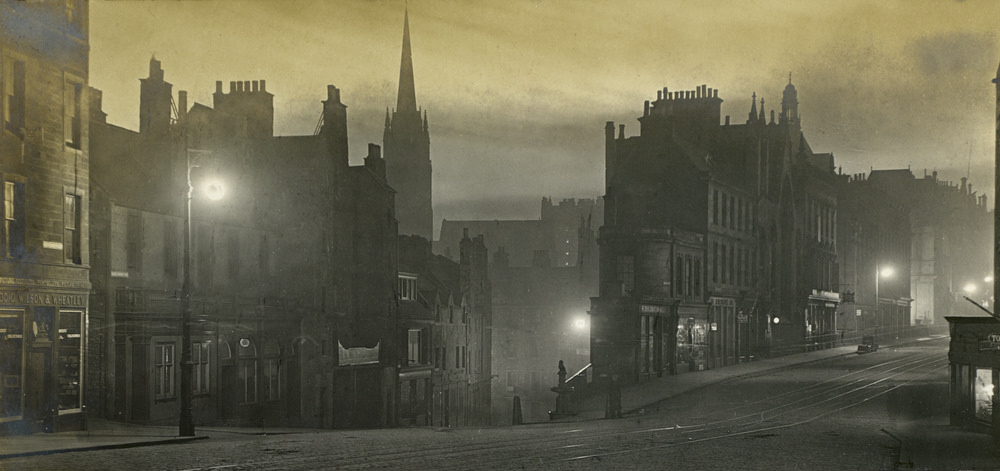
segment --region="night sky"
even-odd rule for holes
[[[525,0],[481,1],[411,0],[408,4],[418,106],[429,113],[436,227],[442,219],[538,218],[540,198],[599,197],[603,192],[604,122],[626,123],[626,135],[636,135],[644,99],[655,99],[657,89],[690,90],[703,84],[719,90],[723,115],[731,115],[733,124],[746,122],[752,92],[765,99],[765,110],[780,109],[781,91],[791,78],[797,89],[803,130],[814,152],[832,152],[845,173],[867,172],[872,168],[911,168],[918,177],[937,169],[939,178],[956,182],[967,174],[977,191],[987,190],[992,207],[995,76],[1000,53],[996,32],[1000,3],[992,0],[940,1],[719,1]],[[158,58],[175,90],[188,90],[189,100],[210,106],[216,81],[264,80],[275,97],[275,133],[283,136],[313,134],[328,83],[339,87],[348,110],[351,162],[359,165],[370,141],[380,145],[386,109],[395,105],[405,3],[401,1],[114,1],[90,1],[90,84],[103,91],[108,122],[135,130],[138,126],[139,78],[147,77],[150,56]]]

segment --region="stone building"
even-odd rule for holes
[[[88,383],[98,378],[84,375],[88,359],[83,357],[88,340],[89,270],[91,263],[88,208],[91,196],[89,179],[88,72],[89,31],[87,2],[80,0],[61,2],[26,2],[2,0],[0,6],[0,177],[4,215],[0,227],[0,434],[82,429],[87,402],[84,391]],[[91,328],[100,331],[101,325],[90,322]]]
[[[598,239],[600,246],[599,296],[592,300],[591,359],[597,377],[619,376],[627,381],[716,367],[764,356],[827,346],[835,334],[836,284],[836,188],[832,154],[814,154],[802,134],[795,87],[790,83],[784,90],[780,117],[757,110],[756,94],[746,124],[721,123],[721,101],[716,90],[702,86],[694,90],[671,92],[664,87],[653,102],[646,102],[638,136],[625,137],[625,127],[609,122],[605,130],[606,156],[605,218]]]
[[[586,368],[590,363],[588,310],[590,297],[597,294],[597,247],[593,231],[603,221],[603,204],[601,199],[564,199],[554,204],[552,198],[541,199],[539,220],[444,220],[435,250],[453,259],[465,232],[480,233],[491,251],[490,276],[492,287],[492,370],[498,376],[492,384],[493,424],[511,424],[514,398],[519,398],[524,422],[547,421],[553,398],[550,389],[557,381],[555,365],[561,360],[575,373]]]
[[[487,268],[487,254],[481,235],[470,239],[467,233],[463,240],[459,263],[431,252],[431,242],[418,236],[400,236],[398,293],[401,330],[399,334],[407,343],[407,354],[399,372],[399,419],[401,424],[448,426],[490,424],[491,392],[492,324],[491,285]]]
[[[94,288],[93,318],[100,322],[106,335],[89,346],[102,382],[93,386],[101,416],[143,423],[174,423],[177,419],[180,382],[180,298],[184,276],[185,202],[188,175],[193,186],[190,261],[194,386],[193,412],[196,424],[218,423],[331,427],[389,426],[395,419],[395,366],[401,353],[392,331],[395,323],[396,237],[392,190],[387,184],[379,146],[371,145],[363,166],[348,166],[346,108],[336,87],[328,86],[322,125],[315,135],[273,137],[273,99],[263,80],[231,82],[227,93],[217,81],[212,107],[197,103],[188,107],[186,91],[178,91],[176,103],[160,63],[152,59],[149,76],[141,80],[139,133],[105,123],[97,90],[91,115],[93,168],[90,179],[97,190],[91,210],[95,260],[91,278]],[[227,194],[218,201],[208,201],[199,189],[211,179],[223,180]]]
[[[399,233],[417,235],[431,241],[433,237],[432,179],[429,132],[426,110],[422,114],[416,103],[414,78],[407,11],[405,15],[397,104],[391,114],[387,109],[383,139],[387,175],[389,183],[396,191],[397,217],[399,221]]]

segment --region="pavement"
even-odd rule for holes
[[[88,422],[88,430],[0,437],[0,459],[77,451],[136,447],[154,445],[180,444],[226,434],[270,435],[296,433],[313,433],[314,429],[234,427],[198,427],[196,437],[178,437],[176,426],[137,425],[91,418]],[[988,434],[973,432],[939,423],[929,423],[906,429],[882,430],[900,441],[900,456],[898,469],[928,470],[951,469],[1000,470],[1000,441]],[[725,367],[656,379],[621,387],[622,410],[625,415],[644,413],[644,408],[666,399],[735,378],[758,375],[812,362],[816,362],[847,355],[856,355],[857,345],[840,347],[759,360]],[[577,406],[578,414],[562,421],[578,421],[604,419],[606,397],[601,393],[579,399]],[[938,334],[906,342],[920,342],[948,336]],[[882,345],[883,350],[894,345]]]

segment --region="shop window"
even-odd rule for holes
[[[977,368],[976,372],[974,389],[975,411],[976,420],[992,424],[994,385],[993,380],[993,371],[989,368]]]
[[[23,381],[22,369],[24,349],[23,334],[24,311],[0,310],[0,421],[21,418],[23,407],[22,385]]]
[[[60,411],[80,410],[82,402],[82,373],[83,369],[82,354],[82,319],[83,313],[78,311],[69,311],[67,312],[60,312],[58,332],[58,363],[59,367],[58,374],[58,406]]]
[[[168,399],[176,397],[175,384],[175,343],[171,342],[155,343],[154,352],[154,394],[156,399]]]
[[[281,375],[280,346],[275,342],[268,342],[263,349],[263,356],[261,388],[262,401],[272,401],[281,399]]]
[[[193,381],[192,386],[194,394],[208,394],[210,391],[210,366],[210,349],[211,341],[194,341],[192,344],[192,367]]]
[[[257,370],[258,362],[256,348],[255,344],[249,339],[245,338],[240,340],[240,344],[238,356],[238,374],[242,389],[241,404],[257,403]]]

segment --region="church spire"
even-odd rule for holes
[[[404,14],[404,26],[402,48],[400,73],[398,94],[396,112],[406,113],[417,112],[415,93],[414,76],[409,33],[408,16],[408,9]]]

